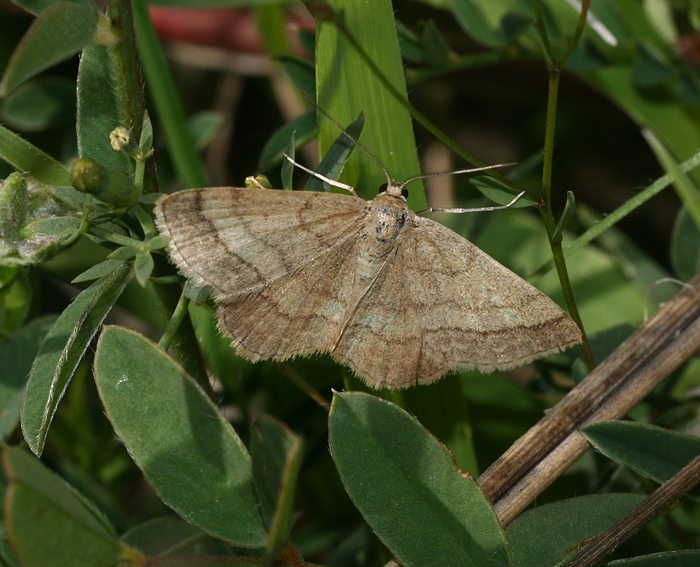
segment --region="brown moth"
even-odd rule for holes
[[[326,352],[375,388],[402,388],[436,381],[446,373],[466,369],[490,371],[515,367],[581,342],[581,333],[573,321],[548,297],[455,232],[431,220],[418,216],[407,207],[404,184],[391,183],[371,202],[351,195],[226,187],[182,191],[158,200],[155,211],[159,230],[170,238],[169,252],[176,265],[196,286],[211,286],[216,301],[219,327],[240,354],[253,361],[264,359],[280,360]]]

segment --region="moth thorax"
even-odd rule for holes
[[[408,196],[408,191],[404,185],[394,182],[389,183],[385,183],[380,186],[379,193],[406,200]]]

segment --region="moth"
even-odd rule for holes
[[[154,209],[159,230],[170,238],[169,254],[181,272],[197,286],[210,286],[215,299],[219,328],[241,355],[252,361],[265,359],[280,360],[326,352],[374,388],[399,388],[432,383],[447,373],[471,368],[486,372],[515,367],[581,342],[581,334],[575,323],[548,297],[462,237],[441,224],[413,213],[406,204],[406,182],[398,183],[389,180],[373,201],[344,194],[227,187],[185,190],[161,198]]]

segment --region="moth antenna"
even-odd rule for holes
[[[361,143],[345,130],[343,126],[326,112],[321,107],[314,103],[314,105],[320,113],[340,130],[343,135],[351,141],[371,159],[372,159],[384,174],[387,180],[387,184],[392,185],[393,180],[383,163],[378,157],[363,144]]]
[[[290,163],[317,178],[332,186],[349,191],[352,195],[357,196],[355,189],[351,186],[335,180],[333,180],[327,177],[304,166],[297,162],[287,154],[283,152],[283,155]]]
[[[436,212],[459,213],[463,213],[486,212],[506,209],[511,207],[521,198],[525,195],[526,191],[522,191],[514,197],[511,201],[504,205],[500,205],[472,208],[434,208],[430,207],[417,213],[418,214],[423,214]]]
[[[508,163],[496,164],[473,168],[459,170],[435,172],[414,176],[404,181],[400,185],[401,190],[407,186],[407,185],[417,180],[440,176],[462,174],[479,172],[507,166],[517,165],[516,161]]]

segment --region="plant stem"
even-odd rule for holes
[[[585,332],[572,289],[563,252],[561,232],[555,236],[557,224],[554,217],[552,206],[552,178],[555,132],[560,77],[562,68],[578,42],[585,22],[589,1],[584,1],[578,23],[576,32],[569,47],[562,56],[555,60],[545,27],[540,0],[536,0],[537,25],[541,36],[549,70],[548,92],[543,155],[542,186],[542,194],[541,199],[543,206],[540,211],[550,244],[553,259],[564,295],[567,307],[572,318],[581,330],[583,339],[582,349],[583,358],[589,370],[594,368],[595,362],[588,338]]]
[[[112,68],[113,89],[116,95],[116,100],[121,121],[128,126],[133,139],[138,140],[140,136],[145,106],[142,94],[143,81],[136,48],[131,3],[127,0],[109,0],[109,15],[112,27],[117,32],[119,40],[108,52]]]
[[[182,284],[180,282],[170,285],[153,285],[163,309],[168,313],[172,313],[171,319],[166,328],[161,343],[166,343],[172,350],[183,367],[209,395],[213,394],[208,378],[205,363],[195,333],[191,319],[183,316],[187,313],[187,301],[183,299],[184,292]]]
[[[188,310],[189,301],[185,294],[185,290],[183,286],[183,290],[179,298],[175,308],[167,325],[158,343],[159,346],[166,352],[169,348],[173,341],[175,334]]]

